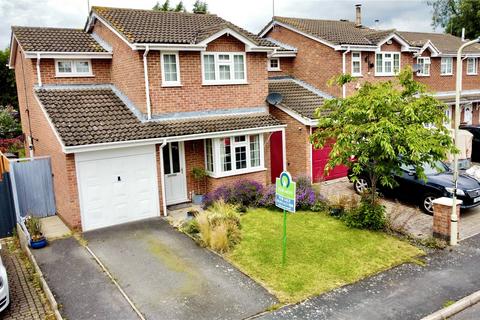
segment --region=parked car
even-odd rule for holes
[[[422,210],[429,214],[433,214],[433,200],[440,197],[451,197],[453,194],[453,182],[452,184],[453,173],[445,163],[438,161],[434,167],[426,163],[423,167],[427,180],[425,181],[417,176],[413,166],[405,166],[401,168],[401,174],[395,174],[395,179],[398,185],[392,189],[387,187],[380,186],[379,189],[382,193],[411,202],[418,203]],[[474,207],[480,205],[480,183],[474,178],[460,173],[458,180],[457,198],[463,201],[461,205],[462,209]],[[354,188],[357,193],[361,193],[371,186],[368,175],[360,175],[354,183]],[[351,181],[351,175],[349,172],[349,178]]]
[[[9,300],[9,290],[8,279],[6,269],[2,262],[1,255],[0,258],[0,312],[1,312],[8,307],[10,301]],[[2,249],[2,247],[0,243],[0,252]]]
[[[465,130],[469,132],[473,135],[471,161],[476,162],[480,162],[480,126],[476,125],[460,125],[459,129]]]

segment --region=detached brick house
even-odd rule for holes
[[[80,228],[85,231],[164,214],[168,205],[189,201],[193,193],[202,194],[222,185],[242,179],[251,179],[264,184],[270,181],[270,135],[275,132],[284,132],[285,125],[270,115],[266,101],[269,88],[267,58],[276,49],[283,50],[275,44],[248,32],[215,15],[166,12],[98,7],[93,7],[84,30],[71,29],[12,27],[10,67],[15,69],[23,128],[32,156],[51,155],[56,202],[58,215],[72,228]],[[205,168],[209,175],[205,181],[194,182],[191,172],[194,167]],[[283,168],[284,156],[279,159]]]
[[[282,102],[270,106],[270,113],[287,125],[286,136],[287,168],[294,176],[305,175],[317,181],[345,176],[347,172],[345,168],[335,168],[328,177],[323,176],[324,166],[328,159],[329,148],[318,150],[313,149],[308,139],[309,134],[316,128],[316,122],[312,111],[322,104],[323,99],[333,96],[338,97],[345,97],[354,93],[364,81],[384,81],[393,79],[400,69],[408,65],[416,71],[415,79],[425,84],[433,96],[451,106],[447,111],[448,118],[453,119],[455,94],[456,52],[464,41],[460,38],[448,34],[408,32],[393,30],[377,30],[365,27],[361,22],[361,6],[356,5],[356,22],[294,18],[288,17],[273,17],[272,21],[265,26],[259,35],[283,48],[270,55],[268,68],[270,80],[269,88],[271,93],[280,93],[284,98]],[[477,70],[480,57],[480,44],[465,48],[463,56],[463,83],[461,121],[468,124],[480,124],[480,75]],[[343,73],[352,75],[357,80],[340,88],[327,85],[328,80]]]

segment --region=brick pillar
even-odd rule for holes
[[[433,215],[433,236],[444,240],[449,241],[450,239],[451,217],[452,208],[453,202],[452,198],[443,197],[434,200],[433,203],[434,214]],[[456,208],[457,213],[458,217],[458,227],[460,224],[460,206],[462,201],[457,199]],[[459,236],[457,232],[457,239]]]

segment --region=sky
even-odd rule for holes
[[[431,8],[427,5],[426,0],[281,0],[275,0],[275,15],[283,16],[337,20],[342,19],[355,20],[355,4],[362,3],[362,22],[366,26],[407,31],[433,31],[431,24]],[[157,0],[16,0],[0,0],[0,48],[8,47],[10,42],[10,29],[11,25],[30,26],[42,26],[83,28],[88,15],[88,1],[90,5],[135,8],[149,9],[155,4]],[[273,9],[272,0],[207,0],[210,12],[218,15],[248,30],[256,33],[271,20]],[[191,10],[194,0],[184,0],[187,9]],[[170,0],[172,4],[176,4],[178,0]],[[378,25],[374,24],[376,19],[380,20]]]

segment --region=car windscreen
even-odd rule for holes
[[[425,175],[431,175],[441,173],[448,171],[448,167],[442,162],[441,161],[437,161],[434,165],[426,164],[423,165],[423,167]],[[408,165],[403,165],[402,164],[401,169],[407,172],[415,172],[415,170],[414,166]]]

